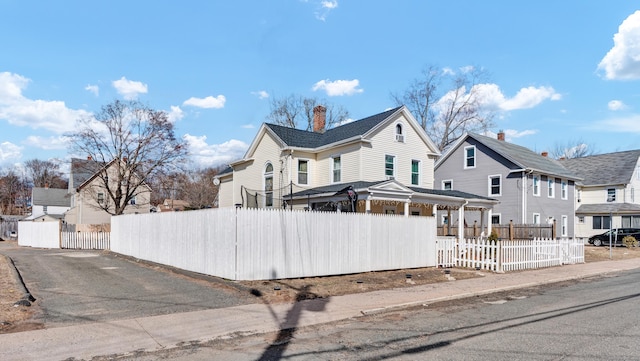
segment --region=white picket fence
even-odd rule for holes
[[[453,237],[438,237],[437,244],[438,259],[437,264],[441,267],[454,267],[473,268],[501,272],[551,267],[566,264],[584,263],[584,242],[572,239],[563,239],[557,240],[547,239],[490,241],[486,239],[465,239],[462,243]]]
[[[110,248],[110,232],[69,232],[63,231],[60,222],[42,222],[22,221],[18,223],[18,244],[22,246],[26,246],[42,248],[57,248],[92,250],[102,250]]]
[[[436,226],[434,217],[408,217],[393,215],[313,212],[282,210],[221,208],[193,211],[130,215],[112,217],[111,228],[111,251],[187,270],[235,280],[256,280],[321,276],[407,268],[432,267],[436,265]]]

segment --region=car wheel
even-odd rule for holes
[[[602,241],[600,239],[596,239],[593,241],[593,245],[598,247],[602,245]]]

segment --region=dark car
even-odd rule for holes
[[[589,243],[595,245],[593,246],[609,245],[610,239],[609,235],[611,231],[611,244],[615,246],[619,246],[623,245],[622,241],[624,237],[630,235],[637,239],[635,240],[640,240],[640,228],[618,228],[607,232],[590,237],[588,241]]]

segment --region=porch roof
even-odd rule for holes
[[[287,194],[282,198],[287,199],[291,197],[295,200],[306,199],[315,199],[319,198],[324,199],[336,197],[344,197],[343,193],[350,187],[358,194],[360,199],[361,196],[370,196],[374,199],[385,199],[394,198],[398,200],[405,200],[409,199],[414,203],[419,203],[443,205],[456,206],[466,206],[480,208],[491,208],[499,202],[495,199],[455,190],[446,190],[430,189],[418,187],[407,187],[394,180],[386,180],[370,182],[363,181],[335,184],[312,188],[296,192],[291,195]]]

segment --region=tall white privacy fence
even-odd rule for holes
[[[223,208],[184,212],[174,212],[117,216],[112,218],[111,237],[111,250],[126,255],[205,274],[236,280],[253,280],[320,276],[406,268],[430,267],[436,265],[436,226],[434,217],[410,217],[368,214],[309,212],[300,211],[235,208]]]
[[[58,248],[73,249],[100,250],[109,249],[110,232],[87,232],[65,231],[59,222],[44,222],[22,221],[18,223],[18,244],[21,246],[28,246],[42,248]]]
[[[573,239],[558,239],[508,240],[490,241],[486,239],[466,239],[460,243],[455,237],[438,237],[437,244],[438,266],[447,267],[462,267],[475,268],[501,272],[549,267],[567,264],[584,263],[584,242]]]

